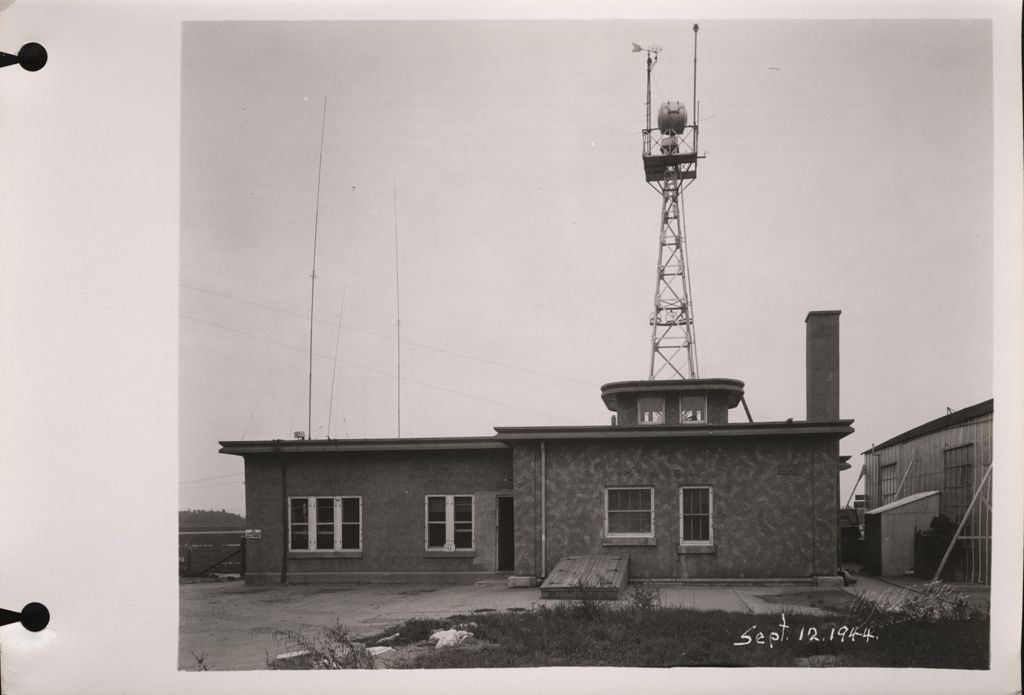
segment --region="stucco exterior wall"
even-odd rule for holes
[[[638,424],[638,400],[635,394],[618,394],[618,410],[616,414],[616,423],[621,426]]]
[[[576,441],[550,441],[545,444],[545,500],[544,559],[540,558],[540,532],[523,536],[530,519],[540,519],[540,460],[538,443],[515,447],[517,537],[516,574],[541,576],[542,568],[549,571],[562,556],[585,554],[629,554],[631,578],[795,578],[835,574],[837,540],[836,481],[838,442],[826,437],[773,437]],[[654,490],[654,545],[611,544],[604,537],[605,491],[607,487],[653,486]],[[709,485],[713,487],[714,552],[680,554],[679,488],[685,485]]]
[[[708,394],[707,405],[707,421],[711,424],[727,424],[729,420],[728,396],[725,393],[712,393]]]
[[[511,451],[498,449],[466,451],[356,452],[322,454],[254,455],[246,459],[246,502],[249,528],[260,528],[263,538],[247,543],[247,580],[254,583],[282,581],[282,566],[286,566],[286,581],[401,581],[459,579],[471,580],[475,574],[496,572],[496,495],[512,493],[512,470]],[[360,556],[337,557],[306,553],[285,552],[287,533],[286,498],[298,496],[358,496],[362,498],[362,551]],[[425,550],[424,496],[429,495],[474,495],[474,548],[472,552],[441,553]]]
[[[514,487],[514,514],[516,521],[515,550],[515,575],[543,577],[540,558],[541,538],[540,491],[541,468],[540,463],[540,444],[528,442],[516,445],[513,449]]]

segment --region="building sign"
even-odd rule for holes
[[[261,529],[246,529],[244,536],[247,539],[261,539],[262,535]]]

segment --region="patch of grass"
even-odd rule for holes
[[[897,592],[860,596],[849,609],[824,616],[781,613],[758,616],[726,612],[661,607],[661,593],[654,587],[635,586],[628,602],[601,601],[583,593],[575,600],[536,606],[531,610],[483,612],[440,619],[413,619],[361,640],[369,645],[398,633],[388,644],[397,648],[413,646],[392,666],[398,668],[482,668],[568,666],[669,667],[677,666],[736,667],[844,666],[985,669],[989,661],[989,612],[944,587],[934,587],[925,592]],[[275,633],[293,648],[312,650],[311,658],[295,668],[340,668],[367,667],[361,658],[373,659],[359,645],[351,642],[340,624],[318,641],[301,634]],[[423,649],[433,631],[452,628],[471,630],[475,639],[464,645],[442,650]],[[844,638],[856,627],[861,638]],[[870,629],[871,640],[861,636]]]
[[[860,594],[849,610],[849,616],[866,620],[874,618],[888,625],[906,622],[922,622],[931,623],[947,621],[962,621],[975,620],[988,617],[990,608],[973,604],[965,593],[956,593],[953,586],[940,582],[927,584],[924,591],[905,588],[892,589],[876,594]]]
[[[195,661],[195,666],[193,670],[204,672],[213,670],[213,665],[205,663],[208,655],[205,651],[197,654],[194,650],[190,650],[191,653]]]
[[[928,584],[925,590],[895,589],[877,594],[863,594],[857,597],[846,618],[846,623],[873,624],[878,625],[877,649],[886,661],[880,665],[898,667],[904,666],[928,668],[979,669],[989,668],[989,646],[990,607],[972,604],[968,596],[941,582]]]
[[[848,641],[826,637],[846,625],[853,625],[841,616],[831,617],[786,615],[788,640],[769,645],[769,633],[779,630],[780,615],[759,616],[678,608],[652,608],[577,601],[539,607],[527,612],[502,612],[475,616],[474,635],[488,645],[476,650],[447,649],[423,654],[407,665],[416,668],[483,668],[557,666],[667,667],[678,666],[793,666],[810,657],[812,663],[878,667],[893,666],[975,669],[988,667],[988,619],[920,621],[894,623],[870,622],[877,639]],[[448,626],[461,619],[455,618],[418,627],[432,629]],[[741,646],[737,645],[746,633],[752,641]],[[764,636],[763,645],[754,641],[758,632]],[[808,640],[812,628],[820,640]],[[805,639],[796,639],[802,628]]]
[[[355,643],[349,640],[347,628],[338,621],[333,627],[315,627],[308,630],[291,631],[263,628],[253,631],[257,634],[268,634],[291,652],[299,652],[299,655],[286,660],[273,659],[267,654],[267,667],[271,670],[293,670],[310,669],[315,670],[374,669],[374,660],[363,644]]]
[[[638,584],[633,589],[630,595],[630,600],[633,606],[639,609],[646,610],[661,609],[663,604],[663,596],[661,591],[656,585],[650,584]]]
[[[970,621],[942,620],[929,623],[916,622],[906,622],[895,624],[880,630],[880,638],[874,650],[880,660],[879,666],[957,669],[987,669],[989,665],[989,618],[985,618]]]
[[[703,612],[680,609],[655,610],[632,607],[621,608],[607,603],[576,601],[519,613],[501,613],[477,616],[474,634],[479,639],[498,646],[473,652],[446,650],[421,656],[414,665],[419,668],[505,667],[528,666],[588,666],[785,665],[778,651],[761,650],[742,652],[730,645],[752,622],[751,617],[721,612]]]
[[[360,638],[365,644],[372,646],[377,644],[380,639],[399,633],[398,637],[387,642],[388,645],[396,647],[425,642],[434,631],[450,628],[457,624],[479,623],[480,615],[458,615],[443,619],[425,618],[410,619],[398,626]]]

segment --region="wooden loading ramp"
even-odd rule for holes
[[[628,556],[588,555],[584,556],[568,556],[561,558],[555,567],[549,574],[541,586],[541,599],[568,599],[591,598],[605,600],[616,600],[628,582]]]

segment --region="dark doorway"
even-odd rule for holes
[[[512,496],[498,496],[497,501],[497,571],[513,571],[515,554],[514,541],[514,505]]]

